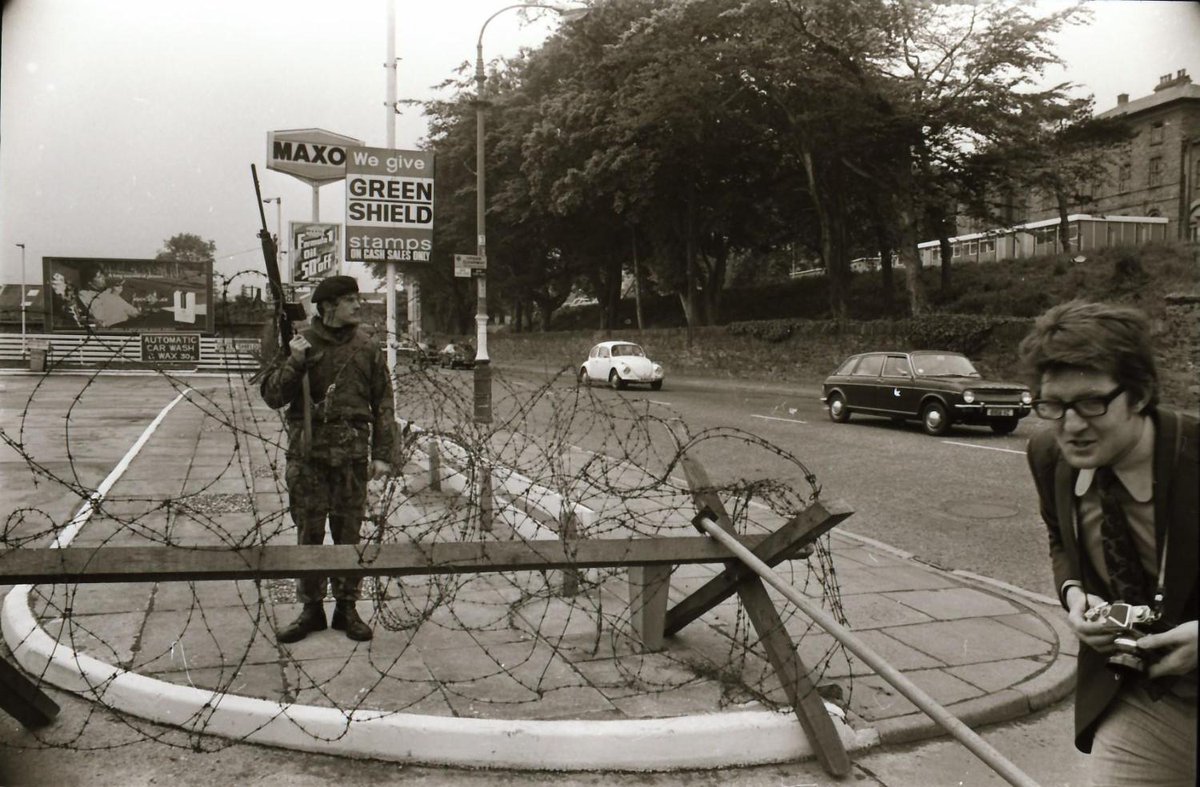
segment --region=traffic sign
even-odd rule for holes
[[[481,272],[486,271],[487,263],[487,256],[478,255],[454,254],[454,273],[455,277],[470,278],[476,270]]]

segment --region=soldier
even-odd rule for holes
[[[335,544],[358,544],[366,502],[367,481],[390,473],[394,438],[394,417],[391,380],[379,343],[359,330],[360,303],[356,279],[346,276],[331,276],[317,285],[312,298],[318,313],[309,327],[295,336],[289,344],[290,352],[267,373],[259,387],[265,403],[276,409],[286,406],[288,441],[286,479],[291,517],[296,525],[299,545],[316,545],[324,542],[326,517]],[[297,579],[298,598],[305,606],[297,619],[276,633],[278,641],[291,644],[327,627],[323,605],[326,578]],[[359,617],[355,604],[359,594],[359,580],[337,576],[331,580],[336,604],[331,625],[353,640],[364,641],[373,637],[372,629]],[[311,444],[304,445],[305,399],[302,382],[307,374],[311,396]]]

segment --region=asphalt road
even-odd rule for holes
[[[845,425],[830,422],[816,386],[794,387],[715,380],[670,378],[661,392],[637,387],[615,392],[598,385],[588,389],[598,405],[617,413],[641,413],[661,419],[682,418],[693,434],[722,427],[743,430],[794,454],[815,475],[825,494],[845,500],[857,512],[839,528],[887,543],[933,565],[975,573],[1040,594],[1054,595],[1047,543],[1025,457],[1026,442],[1043,424],[1031,416],[1023,419],[1015,433],[1001,437],[985,427],[959,426],[943,437],[927,436],[917,422],[895,423],[889,419],[855,415]],[[714,480],[782,476],[799,485],[803,476],[766,452],[733,440],[724,442],[722,454],[705,456],[705,464]],[[522,378],[532,383],[546,381],[545,373],[507,368],[501,370],[507,382]],[[623,449],[610,442],[596,449],[596,434],[579,435],[579,445],[616,454]],[[463,385],[470,381],[467,374],[459,373]],[[558,385],[574,385],[564,378]]]

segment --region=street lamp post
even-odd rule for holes
[[[586,9],[566,9],[539,3],[518,3],[500,9],[487,18],[481,27],[477,42],[475,78],[477,88],[476,103],[477,137],[476,153],[477,191],[477,256],[486,259],[485,196],[485,77],[482,42],[487,25],[500,14],[510,10],[522,8],[539,8],[554,11],[567,20],[586,13]],[[487,346],[487,327],[488,317],[486,297],[486,267],[477,273],[476,354],[474,370],[474,416],[477,423],[491,424],[492,419],[491,372]]]
[[[16,243],[15,245],[21,249],[21,325],[22,347],[22,359],[26,358],[28,354],[27,349],[26,317],[27,304],[26,303],[26,286],[25,243]]]

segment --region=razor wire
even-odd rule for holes
[[[377,634],[369,643],[345,642],[337,657],[314,658],[301,647],[278,644],[273,633],[297,611],[293,580],[146,583],[129,586],[129,597],[146,596],[143,608],[108,610],[89,584],[45,583],[33,586],[29,604],[39,626],[62,646],[131,672],[210,691],[278,700],[285,716],[293,703],[337,708],[350,726],[356,712],[423,713],[485,718],[540,718],[557,695],[556,718],[574,694],[588,695],[576,708],[585,719],[637,714],[647,696],[670,708],[673,698],[702,695],[715,703],[703,711],[760,707],[781,710],[787,703],[736,595],[669,640],[664,650],[645,653],[630,627],[633,608],[623,567],[368,577],[363,582],[360,609]],[[570,367],[541,382],[494,372],[494,424],[475,423],[469,375],[409,364],[393,373],[399,422],[395,478],[371,486],[362,544],[558,539],[627,539],[695,535],[693,499],[678,465],[685,454],[703,461],[738,533],[766,533],[820,498],[816,475],[792,452],[739,428],[692,429],[667,407],[580,384]],[[70,549],[151,545],[169,549],[229,549],[296,543],[284,484],[286,443],[282,415],[263,404],[252,375],[231,371],[206,378],[153,369],[138,387],[142,401],[112,403],[121,387],[115,361],[71,375],[11,378],[28,382],[21,403],[7,392],[0,438],[52,506],[9,509],[0,528],[0,549],[45,548],[71,525],[60,509],[90,507],[90,517],[76,532]],[[848,708],[855,667],[847,653],[789,605],[779,610],[822,694]],[[106,437],[100,414],[148,422],[152,402],[182,398],[113,487],[99,495],[94,466]],[[799,559],[780,564],[782,575],[845,622],[827,535]],[[88,719],[105,709],[103,685],[79,692],[94,702],[88,715],[35,731],[38,744],[86,750]],[[205,735],[209,708],[177,721],[193,750],[220,750],[231,741]],[[684,592],[721,571],[716,567],[676,566],[671,587]],[[120,713],[132,740],[171,740],[159,725]],[[468,647],[484,654],[470,671],[438,660],[437,651]],[[102,344],[118,340],[92,333],[87,340]]]

